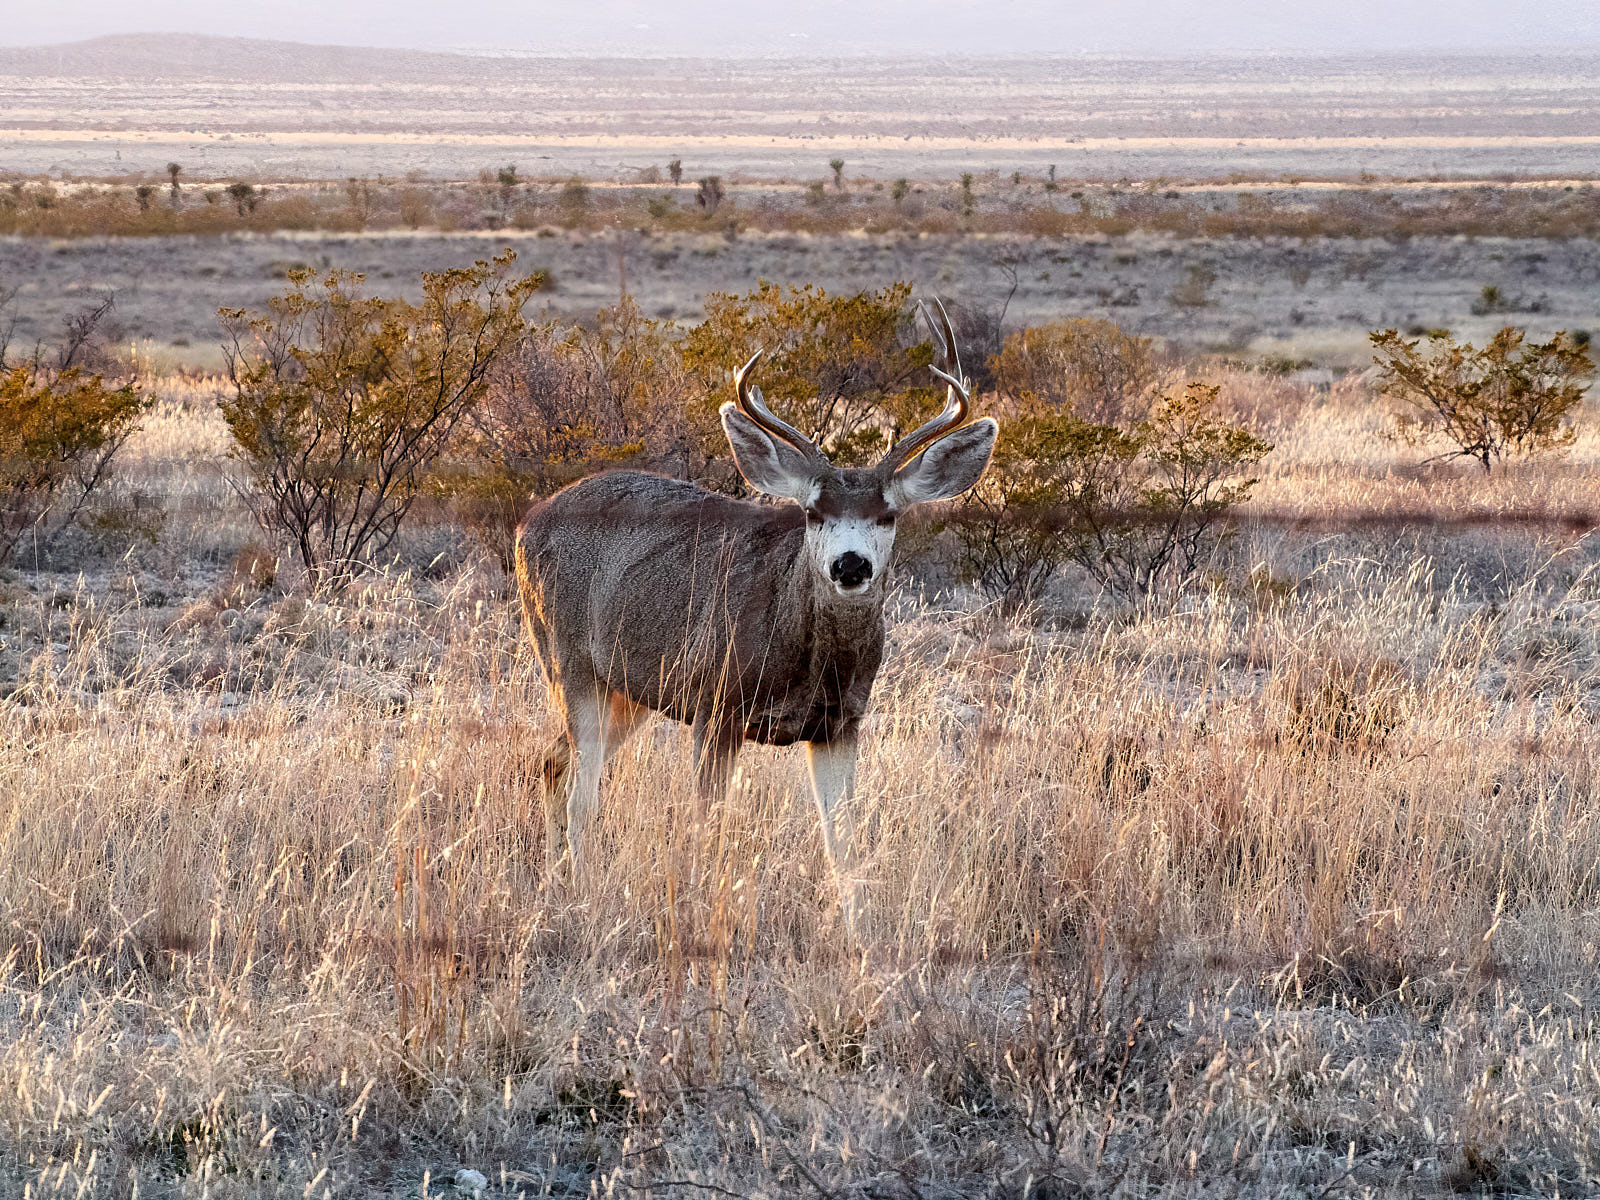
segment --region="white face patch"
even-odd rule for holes
[[[867,518],[838,517],[808,523],[806,539],[814,564],[820,576],[842,596],[860,596],[871,592],[886,576],[892,554],[895,535],[894,525]]]

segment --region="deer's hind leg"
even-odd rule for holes
[[[593,818],[598,809],[600,782],[605,765],[649,715],[651,711],[597,682],[589,687],[569,690],[566,696],[567,728],[566,743],[569,748],[563,827],[574,883],[581,881]],[[547,806],[558,803],[557,797],[547,792]],[[550,817],[552,827],[557,818]]]

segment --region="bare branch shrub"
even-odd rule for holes
[[[251,497],[257,518],[269,533],[286,536],[315,580],[343,580],[390,545],[419,494],[432,477],[461,422],[486,393],[491,370],[524,333],[523,307],[543,277],[513,275],[514,254],[508,251],[491,262],[424,275],[422,304],[360,296],[361,275],[333,270],[319,281],[309,270],[291,273],[289,291],[269,302],[266,313],[222,310],[233,395],[218,402],[254,491]]]
[[[592,325],[564,328],[551,324],[528,330],[496,365],[482,404],[473,410],[463,431],[458,466],[441,479],[458,517],[508,565],[514,529],[531,502],[591,473],[619,464],[683,475],[690,467],[692,443],[685,420],[683,375],[669,325],[646,318],[630,298],[599,313]]]
[[[1441,437],[1456,447],[1438,458],[1473,458],[1489,473],[1494,463],[1513,456],[1565,450],[1576,438],[1571,419],[1596,371],[1585,347],[1562,331],[1546,342],[1526,344],[1524,331],[1510,326],[1501,329],[1482,349],[1457,343],[1442,330],[1429,335],[1429,351],[1420,352],[1421,340],[1405,341],[1395,329],[1375,331],[1368,336],[1378,352],[1379,392],[1399,400],[1404,407],[1395,417],[1399,435],[1413,446]]]

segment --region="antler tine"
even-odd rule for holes
[[[937,321],[934,315],[934,308],[922,301],[918,309],[938,346],[940,358],[945,366],[952,368],[954,373],[938,365],[931,365],[932,374],[947,383],[947,400],[944,409],[936,416],[896,443],[879,464],[879,470],[890,475],[928,444],[959,427],[966,421],[970,404],[970,382],[962,374],[955,336],[947,313],[941,301],[935,296],[933,304],[937,309]]]
[[[741,367],[736,369],[734,379],[738,408],[768,434],[782,440],[811,460],[819,460],[824,457],[814,443],[797,429],[777,417],[765,404],[760,389],[751,385],[748,380],[749,372],[764,355],[764,348],[759,350]]]

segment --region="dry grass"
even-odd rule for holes
[[[618,760],[605,792],[603,879],[580,895],[545,886],[533,775],[551,719],[503,577],[448,530],[417,530],[405,560],[344,597],[306,595],[263,557],[228,481],[202,384],[158,409],[120,488],[157,497],[168,515],[155,543],[103,534],[1,584],[0,797],[0,1191],[31,1196],[471,1195],[459,1168],[483,1172],[487,1194],[951,1196],[1409,1194],[1449,1190],[1581,1195],[1600,1184],[1600,1077],[1594,1068],[1600,833],[1592,802],[1600,763],[1600,578],[1588,540],[1521,527],[1331,533],[1249,522],[1211,589],[1170,612],[1134,617],[1065,585],[1041,624],[1012,623],[962,597],[899,596],[862,768],[866,954],[840,931],[796,752],[750,749],[734,796],[693,844],[683,730],[655,724]],[[1258,503],[1289,515],[1463,503],[1564,506],[1592,495],[1600,452],[1588,431],[1573,457],[1483,485],[1465,471],[1418,486],[1374,440],[1358,388],[1323,396],[1239,376],[1229,394],[1279,441]],[[712,864],[689,889],[693,854]]]

